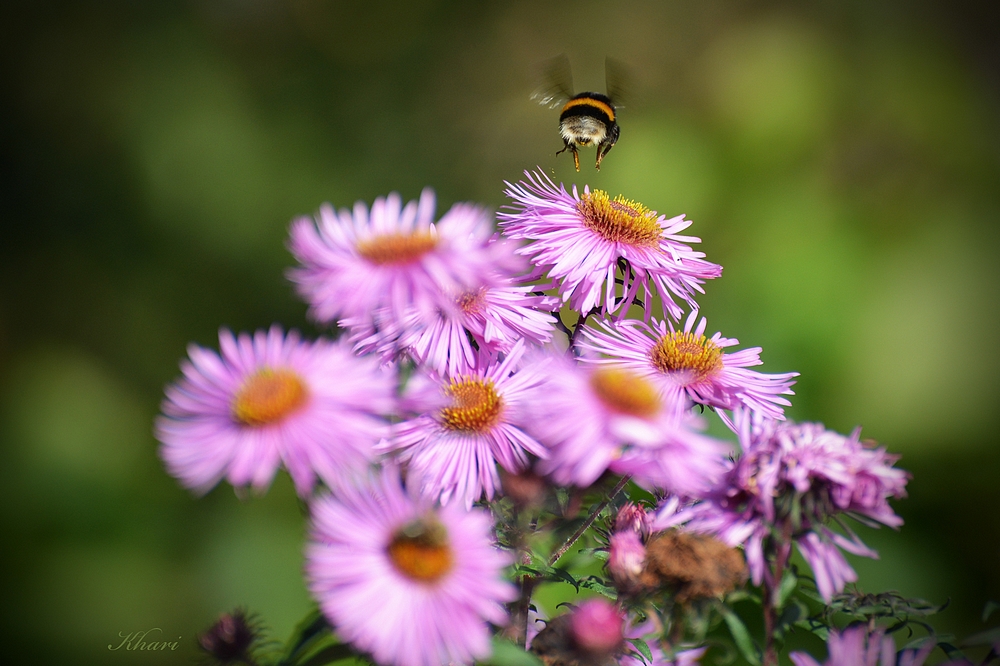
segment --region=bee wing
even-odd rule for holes
[[[631,104],[637,102],[634,81],[631,68],[622,62],[609,56],[605,60],[607,94],[617,109],[622,108],[627,104]]]
[[[542,63],[539,67],[542,84],[532,93],[531,98],[540,104],[552,108],[560,106],[573,97],[572,75],[568,59],[565,54],[561,54]]]

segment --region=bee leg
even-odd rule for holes
[[[598,147],[597,153],[596,164],[596,168],[599,172],[601,163],[605,155],[610,151],[614,144],[612,143],[605,143]]]
[[[608,135],[602,144],[598,145],[596,167],[599,171],[601,162],[617,141],[620,135],[620,127],[616,124],[612,124],[610,131]]]
[[[558,155],[564,152],[568,149],[572,152],[577,173],[580,171],[579,164],[579,159],[576,145],[564,140],[564,148],[556,152],[555,154]]]

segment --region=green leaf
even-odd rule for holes
[[[795,625],[801,620],[808,616],[808,609],[801,602],[797,601],[785,607],[777,622],[777,628],[779,632],[784,632],[786,628]]]
[[[328,640],[332,638],[334,642],[338,642],[330,631],[330,626],[318,608],[315,608],[301,620],[293,631],[292,636],[289,640],[280,663],[294,663],[295,658],[303,656],[303,654],[314,650],[319,641]]]
[[[829,629],[827,626],[812,619],[806,619],[795,622],[795,626],[805,629],[809,631],[824,641],[828,640],[829,634]]]
[[[749,601],[757,605],[762,605],[762,600],[759,594],[746,590],[735,590],[726,596],[725,603],[728,605],[732,605],[741,601]]]
[[[628,639],[628,640],[642,656],[647,664],[652,664],[652,653],[647,643],[641,638]]]
[[[783,608],[789,597],[796,588],[798,583],[798,579],[794,572],[790,570],[786,570],[779,585],[777,599],[777,609]]]
[[[297,662],[297,666],[323,666],[357,656],[350,647],[344,644],[329,645],[317,652],[304,661]]]
[[[600,579],[595,576],[589,576],[586,578],[578,580],[579,586],[588,589],[595,591],[602,595],[614,600],[616,600],[618,596],[617,589],[607,585]]]
[[[1000,608],[1000,603],[993,601],[988,601],[985,605],[983,610],[982,617],[982,622],[986,623],[992,613]]]
[[[609,558],[609,553],[607,549],[597,548],[585,548],[578,551],[582,554],[589,555],[599,560],[603,561],[607,561]]]
[[[483,663],[492,666],[544,666],[538,657],[509,641],[493,636],[492,643],[493,654]]]
[[[960,645],[964,646],[985,645],[992,645],[1000,641],[1000,627],[995,628],[980,632],[970,636],[961,641]]]
[[[724,619],[738,649],[746,661],[755,666],[759,666],[760,662],[757,649],[743,621],[731,610],[724,608],[722,610]]]
[[[556,581],[562,581],[574,586],[579,591],[579,584],[577,580],[563,568],[555,568],[543,563],[530,565],[519,565],[515,566],[515,574],[520,574],[525,573],[545,579]]]
[[[964,653],[953,645],[946,642],[938,642],[937,647],[944,651],[948,658],[952,660],[966,659]]]

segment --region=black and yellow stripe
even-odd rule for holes
[[[564,105],[560,117],[560,122],[572,117],[585,116],[593,117],[609,126],[615,122],[615,109],[608,97],[599,93],[585,92],[577,95]]]

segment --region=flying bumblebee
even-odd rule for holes
[[[593,92],[572,93],[572,76],[568,60],[564,54],[545,62],[544,74],[547,83],[532,95],[532,99],[550,108],[563,107],[560,113],[559,130],[565,146],[555,154],[557,155],[569,149],[573,155],[576,171],[580,171],[578,148],[593,145],[597,147],[596,167],[599,171],[601,162],[617,141],[620,134],[615,103],[618,99],[624,74],[620,65],[610,58],[606,59],[606,79],[607,95]]]

